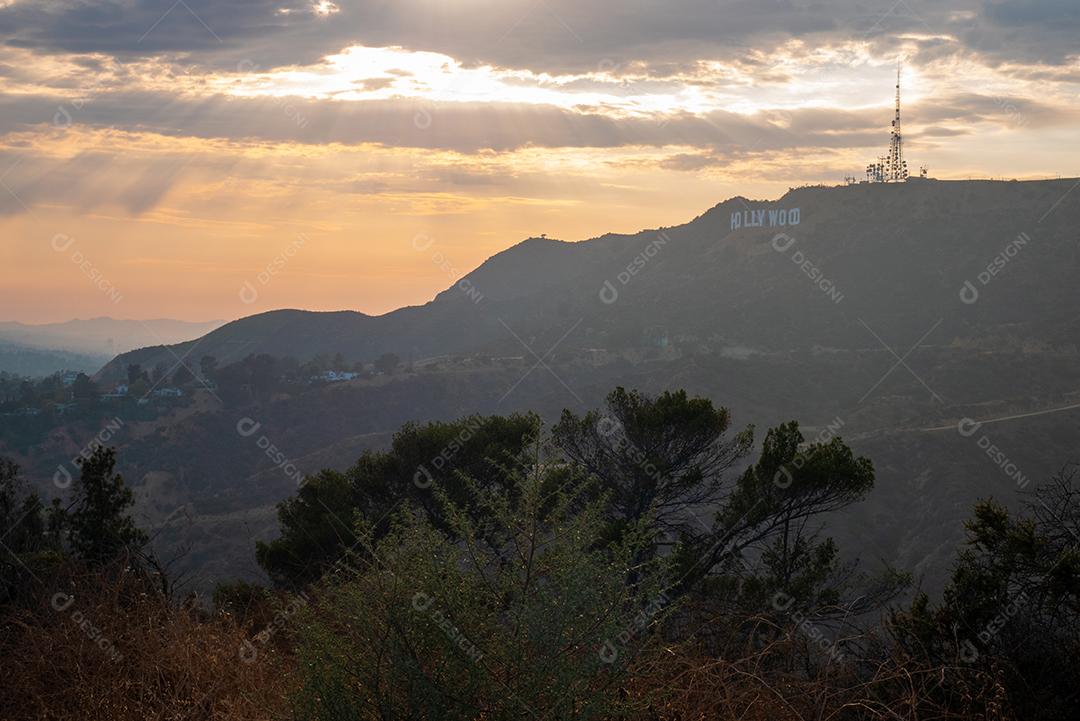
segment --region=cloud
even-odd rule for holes
[[[954,121],[970,126],[980,122],[994,122],[1006,126],[1018,126],[1045,127],[1072,124],[1080,120],[1080,111],[1073,107],[1052,106],[1033,99],[1003,95],[988,95],[973,93],[965,93],[942,99],[919,108],[919,117],[923,122],[934,123]]]
[[[714,156],[706,154],[684,153],[679,153],[666,158],[660,162],[660,166],[665,169],[683,171],[694,171],[717,164],[720,160]]]
[[[879,112],[811,109],[745,115],[718,110],[702,115],[685,113],[661,119],[649,117],[616,117],[594,112],[582,112],[550,106],[490,103],[427,103],[394,99],[342,103],[330,101],[270,98],[232,98],[178,99],[155,93],[104,94],[77,109],[69,108],[70,123],[84,127],[159,133],[167,136],[298,143],[376,143],[389,146],[437,149],[469,153],[484,151],[509,151],[528,146],[544,148],[688,145],[710,147],[774,149],[782,147],[859,145],[882,124]],[[4,98],[0,100],[0,132],[13,132],[48,123],[64,105],[62,98]],[[299,128],[297,116],[307,121]]]
[[[271,146],[368,145],[479,156],[530,150],[647,148],[650,157],[611,162],[651,164],[660,170],[705,173],[761,158],[763,171],[782,172],[771,156],[784,155],[787,162],[858,148],[884,148],[887,141],[893,52],[913,53],[922,98],[906,104],[909,141],[935,147],[988,125],[1003,129],[1063,127],[1078,120],[1071,88],[1080,68],[1066,64],[1079,21],[1065,0],[925,2],[921,0],[629,0],[617,3],[573,3],[568,0],[338,2],[341,11],[325,17],[307,0],[243,0],[229,4],[208,0],[81,0],[16,3],[0,10],[0,137],[12,149],[37,133],[37,143],[61,142],[67,130]],[[0,213],[19,213],[23,203],[62,202],[84,210],[112,204],[137,217],[160,204],[185,176],[183,161],[161,159],[140,164],[86,147],[38,168],[28,163],[9,179],[19,198],[0,192]],[[417,186],[486,190],[510,183],[504,168],[427,167],[413,179]],[[366,197],[401,189],[399,180],[365,176],[334,179],[328,188]],[[1024,96],[1033,83],[1039,83],[1039,99]]]
[[[949,52],[947,38],[958,38],[963,46],[1001,61],[1011,58],[1061,64],[1076,53],[1075,39],[1080,23],[1074,0],[860,0],[627,0],[585,3],[568,0],[470,0],[459,2],[428,0],[341,0],[338,12],[328,16],[316,12],[316,3],[296,0],[245,0],[225,3],[218,0],[77,0],[62,2],[19,2],[0,9],[0,36],[5,44],[46,53],[99,53],[124,58],[169,56],[207,68],[230,69],[245,61],[264,68],[311,64],[352,44],[443,52],[466,63],[558,73],[648,68],[655,75],[674,74],[700,58],[736,60],[796,38],[815,46],[858,40],[880,44],[883,50],[899,36],[921,36],[928,52]]]
[[[1080,13],[1074,0],[983,0],[976,17],[962,37],[966,45],[972,49],[984,53],[1000,62],[1036,62],[1052,64],[1061,64],[1080,53],[1076,40],[1080,30]]]
[[[931,126],[922,130],[921,135],[925,137],[953,137],[967,135],[972,133],[971,129],[959,128],[953,128],[938,126]]]
[[[60,97],[0,97],[0,134],[58,125],[52,132],[61,132],[66,126],[156,133],[167,136],[236,141],[313,144],[337,143],[348,144],[374,143],[394,147],[423,148],[467,153],[511,151],[528,146],[540,148],[604,148],[630,146],[686,146],[734,151],[770,150],[815,147],[865,147],[884,140],[888,117],[879,109],[805,108],[765,110],[750,114],[716,110],[699,114],[685,112],[671,115],[620,117],[605,112],[563,108],[539,104],[427,102],[399,99],[342,102],[296,98],[180,97],[154,92],[105,93],[77,107]],[[1038,127],[1075,123],[1078,111],[1026,99],[969,93],[935,98],[908,108],[908,117],[930,126],[961,124],[966,128],[981,122]],[[942,135],[940,128],[927,134]]]

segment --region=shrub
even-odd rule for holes
[[[343,566],[322,584],[304,618],[299,652],[304,686],[298,698],[299,717],[324,721],[400,718],[422,719],[603,718],[626,709],[628,699],[616,690],[664,611],[659,564],[634,565],[645,540],[632,531],[614,545],[603,538],[603,503],[579,504],[590,490],[581,481],[539,461],[539,452],[508,472],[513,482],[482,488],[465,477],[474,509],[484,510],[483,521],[451,501],[438,485],[431,487],[448,527],[442,531],[423,513],[410,506],[397,515],[390,533],[377,541],[363,521],[357,526],[357,544],[370,550],[364,566],[353,571]],[[564,481],[551,488],[552,476]]]

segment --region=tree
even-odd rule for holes
[[[46,509],[35,492],[26,490],[17,465],[9,459],[0,457],[0,528],[3,532],[0,559],[0,605],[25,596],[34,579],[43,575],[62,552],[61,537],[65,514],[55,500],[51,509]]]
[[[164,362],[159,362],[154,366],[151,378],[151,380],[154,385],[159,385],[165,381],[169,371],[168,365]]]
[[[768,608],[772,597],[780,593],[799,605],[794,609],[821,615],[840,616],[882,606],[906,584],[908,577],[886,569],[880,577],[870,578],[856,574],[854,564],[840,564],[835,545],[809,525],[812,520],[860,500],[873,485],[874,471],[869,459],[856,457],[841,439],[806,445],[795,421],[768,430],[758,461],[733,482],[726,475],[752,448],[752,427],[727,439],[731,416],[725,408],[716,408],[709,399],[688,397],[685,391],[665,392],[654,398],[618,387],[607,397],[606,410],[579,417],[566,410],[553,432],[554,441],[570,460],[595,477],[611,499],[609,521],[616,530],[623,522],[648,520],[656,541],[652,554],[664,546],[672,546],[678,565],[672,592],[699,591],[734,608]],[[702,510],[716,509],[711,524],[700,517]]]
[[[84,373],[79,373],[76,378],[72,386],[72,394],[75,399],[86,401],[95,400],[98,396],[98,389],[96,384]]]
[[[389,375],[393,374],[400,364],[401,360],[399,356],[393,353],[383,353],[374,363],[374,367],[377,372],[383,373]]]
[[[587,501],[593,495],[578,481],[552,487],[537,447],[507,470],[502,483],[486,488],[468,479],[470,506],[483,510],[483,521],[477,524],[469,511],[435,489],[449,533],[434,527],[428,514],[408,507],[397,514],[390,533],[378,539],[369,523],[356,524],[357,546],[373,549],[319,585],[318,602],[302,612],[299,634],[303,687],[296,704],[299,718],[320,721],[400,718],[461,720],[534,718],[576,720],[607,718],[633,710],[618,686],[662,619],[668,605],[660,590],[661,563],[634,566],[645,533],[629,532],[616,544],[603,537],[603,501]],[[625,581],[631,572],[640,580],[630,588]]]
[[[150,381],[148,374],[142,368],[140,364],[129,364],[127,367],[127,373],[128,385],[131,386],[135,385],[138,381],[143,380],[149,386]]]
[[[191,383],[195,380],[195,376],[187,366],[186,364],[180,364],[180,365],[173,374],[171,381],[174,386],[181,387],[185,386]]]
[[[137,551],[146,543],[147,537],[126,514],[133,501],[133,492],[123,484],[122,475],[115,473],[115,449],[98,446],[88,457],[79,460],[80,477],[75,487],[74,510],[71,515],[70,539],[73,550],[82,559],[96,563],[103,563],[113,560],[126,550]]]
[[[277,367],[277,360],[268,354],[259,354],[246,357],[243,363],[247,372],[252,391],[256,398],[269,399],[280,384],[280,374]]]
[[[715,407],[708,399],[688,397],[685,391],[665,392],[655,398],[619,387],[607,395],[605,411],[590,411],[581,418],[566,409],[552,432],[554,442],[568,458],[599,479],[604,490],[611,494],[611,514],[616,521],[640,520],[649,512],[658,531],[671,534],[692,533],[696,522],[686,513],[687,507],[717,503],[725,497],[724,474],[749,452],[752,442],[752,428],[742,432],[729,440],[725,436],[731,424],[728,409]]]
[[[485,487],[506,482],[500,466],[517,457],[535,435],[538,421],[534,415],[472,416],[449,422],[439,422],[423,425],[407,424],[396,433],[387,452],[365,452],[353,467],[343,473],[327,470],[307,479],[295,496],[279,504],[280,537],[272,541],[257,543],[257,561],[279,585],[296,588],[314,580],[336,563],[354,541],[350,530],[356,514],[376,525],[378,534],[388,530],[390,512],[401,502],[409,499],[445,529],[432,489],[439,486],[455,503],[467,504],[462,473]]]
[[[971,696],[971,684],[981,681],[987,693],[975,697],[989,707],[999,703],[994,691],[1004,688],[1007,704],[1019,718],[1052,721],[1075,718],[1080,689],[1076,684],[1075,661],[1080,655],[1080,488],[1076,487],[1077,469],[1068,469],[1027,497],[1022,513],[1014,514],[993,499],[978,504],[967,526],[968,542],[960,555],[940,605],[934,605],[921,593],[908,609],[893,613],[888,624],[893,638],[905,654],[926,664],[957,669],[945,677],[937,692],[946,704],[959,703]]]
[[[19,401],[22,406],[32,406],[36,404],[37,400],[37,394],[33,383],[27,380],[21,382],[19,392]]]
[[[33,555],[51,545],[47,534],[43,507],[36,493],[25,491],[18,466],[9,459],[0,457],[0,527],[3,535],[0,559],[0,605],[21,596],[34,576],[28,567],[34,564]]]
[[[41,546],[45,530],[42,505],[36,493],[32,492],[26,493],[21,479],[19,466],[9,459],[0,456],[0,526],[3,530],[4,545],[14,553],[30,550],[35,550]]]
[[[205,355],[200,360],[200,372],[203,378],[204,379],[210,381],[214,380],[214,376],[217,366],[217,360],[215,356]]]
[[[129,386],[128,393],[129,397],[140,399],[149,394],[151,386],[144,372],[141,376],[139,376],[133,384]]]
[[[826,580],[837,576],[836,549],[830,538],[821,540],[808,524],[822,515],[840,510],[862,499],[874,484],[874,469],[868,458],[855,456],[852,450],[838,437],[825,442],[806,444],[797,422],[788,422],[768,431],[758,461],[741,475],[716,516],[706,549],[698,538],[689,547],[694,567],[704,572],[715,562],[728,569],[743,563],[739,555],[744,549],[755,548],[760,551],[766,578],[758,578],[758,591],[769,594],[781,591],[797,599],[808,608],[832,605],[839,601],[839,587],[823,585]],[[873,607],[893,595],[905,578],[887,572],[884,586],[872,594],[861,588],[862,601]]]

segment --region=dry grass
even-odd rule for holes
[[[285,715],[291,659],[271,648],[262,649],[255,662],[241,662],[240,649],[248,634],[231,618],[210,615],[199,609],[170,604],[144,580],[129,571],[105,576],[67,569],[19,607],[6,609],[0,623],[0,651],[5,677],[0,685],[0,718],[10,721],[37,719],[92,721],[200,720],[223,719],[242,721],[279,718]]]
[[[167,602],[149,583],[133,574],[92,574],[67,568],[20,606],[9,607],[0,619],[0,655],[5,675],[0,686],[0,719],[7,721],[51,720],[106,721],[256,721],[290,718],[289,695],[294,688],[294,655],[280,644],[288,631],[276,632],[270,642],[259,642],[255,634],[274,614],[264,605],[240,610],[255,626],[246,629],[232,617]],[[807,645],[805,637],[789,635],[763,619],[731,626],[730,619],[701,618],[676,641],[660,644],[643,653],[621,693],[649,710],[633,718],[639,721],[1018,721],[1008,710],[1000,681],[966,667],[923,666],[888,652],[870,636],[856,639],[843,659],[826,659]],[[240,648],[255,639],[259,657],[245,663]]]
[[[703,623],[707,643],[697,634],[642,657],[628,691],[650,701],[649,721],[708,721],[719,720],[760,721],[1017,721],[1008,711],[1001,682],[967,667],[923,666],[888,652],[871,635],[849,640],[852,651],[841,660],[828,660],[808,646],[805,638],[781,633],[762,618],[744,625],[737,632]],[[751,639],[715,648],[716,637]],[[873,648],[878,657],[873,660],[853,650]]]

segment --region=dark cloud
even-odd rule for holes
[[[979,122],[990,121],[1014,127],[1019,126],[1044,127],[1075,123],[1080,115],[1076,109],[1051,106],[1031,99],[1005,96],[994,96],[971,93],[947,98],[935,99],[917,110],[921,122],[936,123],[952,121],[969,126]]]
[[[926,137],[953,137],[971,134],[974,131],[964,128],[953,128],[938,126],[932,126],[923,129],[920,135]]]
[[[242,0],[238,2],[215,2],[211,0],[76,0],[67,2],[17,2],[0,11],[0,31],[8,45],[39,50],[78,53],[99,53],[121,56],[147,56],[168,53],[217,53],[257,41],[261,37],[278,37],[289,31],[290,26],[302,24],[304,16],[311,16],[310,5],[293,1]],[[296,12],[296,16],[277,13],[280,7]]]
[[[718,160],[715,156],[707,154],[681,153],[666,158],[660,162],[660,167],[670,170],[685,171],[694,171],[717,164]]]
[[[371,92],[383,89],[392,86],[396,78],[377,77],[373,78],[361,79],[353,81],[353,85],[359,90],[367,92]]]
[[[1080,53],[1076,38],[1080,32],[1080,7],[1075,0],[983,0],[979,14],[973,25],[962,37],[967,45],[1000,61],[1035,61],[1057,64]]]
[[[313,3],[296,0],[108,0],[40,3],[23,0],[0,10],[0,38],[5,44],[47,52],[100,53],[122,57],[165,55],[209,68],[226,69],[310,64],[353,43],[443,52],[469,64],[484,63],[539,71],[576,72],[595,70],[645,72],[660,78],[684,70],[701,57],[754,62],[754,51],[767,51],[790,38],[802,38],[812,46],[843,40],[868,40],[887,50],[896,34],[954,35],[970,48],[997,59],[1022,58],[1058,63],[1077,51],[1075,40],[1080,20],[1074,0],[769,0],[621,0],[617,2],[579,2],[575,0],[472,0],[466,4],[436,0],[337,0],[340,11],[327,17],[316,14]],[[930,38],[920,42],[928,57],[956,51],[947,40]]]

